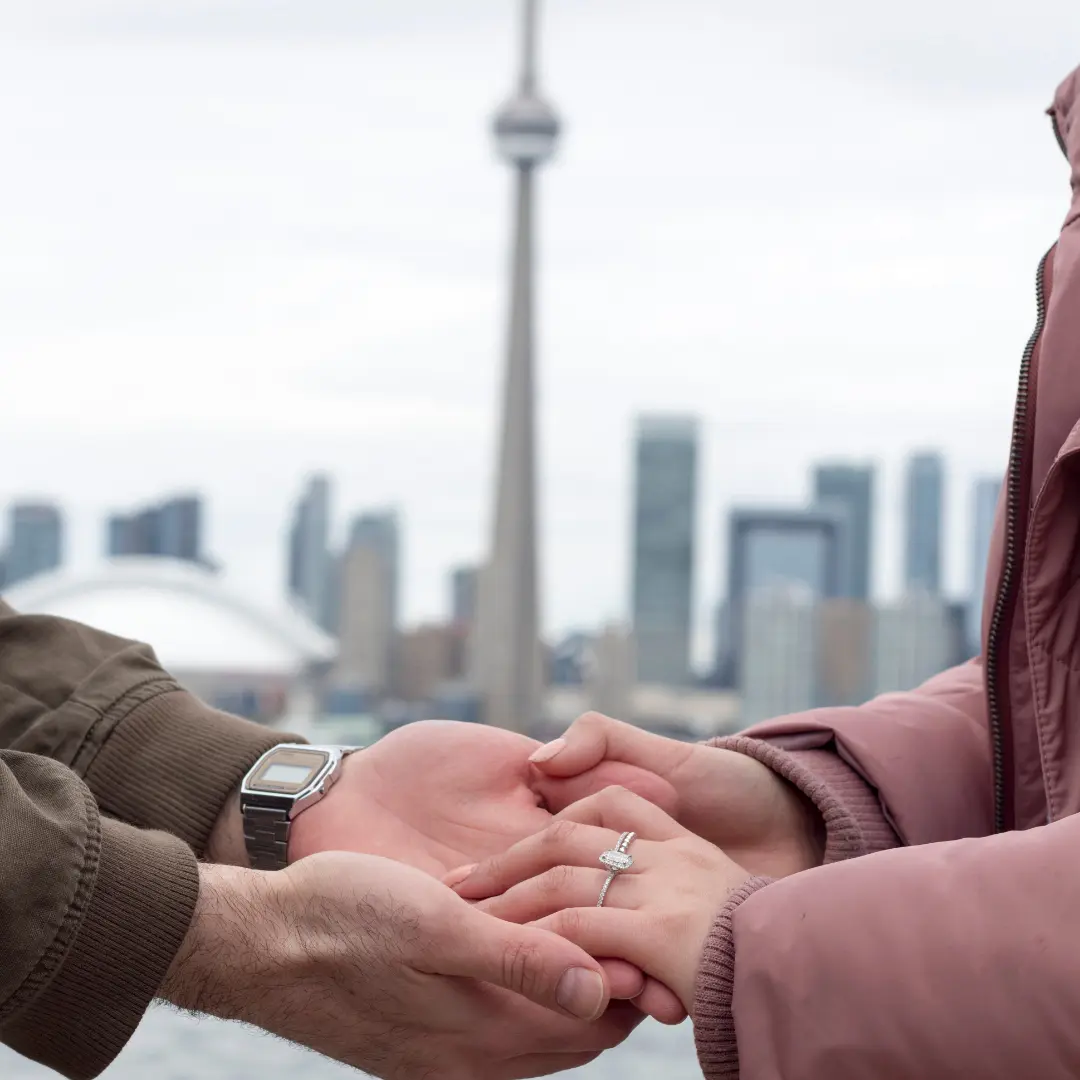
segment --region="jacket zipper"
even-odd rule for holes
[[[1008,622],[1015,595],[1020,558],[1025,538],[1020,535],[1020,525],[1027,519],[1025,470],[1029,420],[1029,393],[1034,352],[1045,323],[1046,305],[1044,274],[1050,251],[1039,262],[1036,280],[1036,324],[1022,355],[1006,482],[1006,514],[1003,571],[988,631],[985,665],[989,724],[993,754],[994,806],[994,830],[1001,833],[1006,829],[1005,791],[1004,703],[1000,685],[1002,634]]]

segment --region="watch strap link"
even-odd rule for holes
[[[288,861],[288,841],[290,822],[289,813],[283,808],[260,805],[257,800],[248,796],[243,811],[244,838],[250,864],[253,869],[272,871],[286,866]]]

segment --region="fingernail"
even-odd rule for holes
[[[478,864],[469,864],[455,869],[446,874],[442,880],[444,885],[453,888],[459,885],[467,879],[473,872],[476,868]]]
[[[533,763],[540,763],[548,761],[552,759],[564,749],[567,744],[565,738],[559,737],[538,748],[530,757],[529,761]]]
[[[560,1006],[573,1015],[585,1020],[594,1020],[599,1014],[603,1005],[604,993],[604,983],[600,974],[589,969],[573,968],[566,971],[557,985],[556,998]]]

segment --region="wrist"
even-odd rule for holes
[[[199,870],[199,893],[194,914],[186,935],[158,991],[158,997],[182,1009],[229,1019],[241,1019],[249,996],[242,985],[243,979],[252,980],[254,962],[265,962],[274,950],[273,916],[278,907],[269,902],[267,875],[236,867],[201,864]]]
[[[785,817],[790,822],[789,833],[791,844],[792,873],[819,866],[823,863],[827,840],[827,831],[824,817],[814,802],[793,783],[782,776],[769,770],[779,790],[779,797],[785,805]]]
[[[216,820],[207,843],[205,854],[206,861],[215,864],[246,868],[251,867],[245,844],[243,823],[240,806],[240,791],[237,787],[229,796]]]

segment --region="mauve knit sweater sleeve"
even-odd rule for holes
[[[900,840],[885,818],[875,791],[831,749],[784,750],[766,741],[746,736],[732,736],[711,741],[712,746],[742,753],[757,759],[798,788],[820,811],[826,827],[825,863],[837,862],[900,845]],[[703,952],[693,1010],[693,1022],[700,1065],[707,1080],[735,1080],[738,1076],[738,1056],[733,1009],[735,953],[732,925],[733,913],[748,896],[772,883],[770,878],[753,877],[728,897],[717,916]]]

